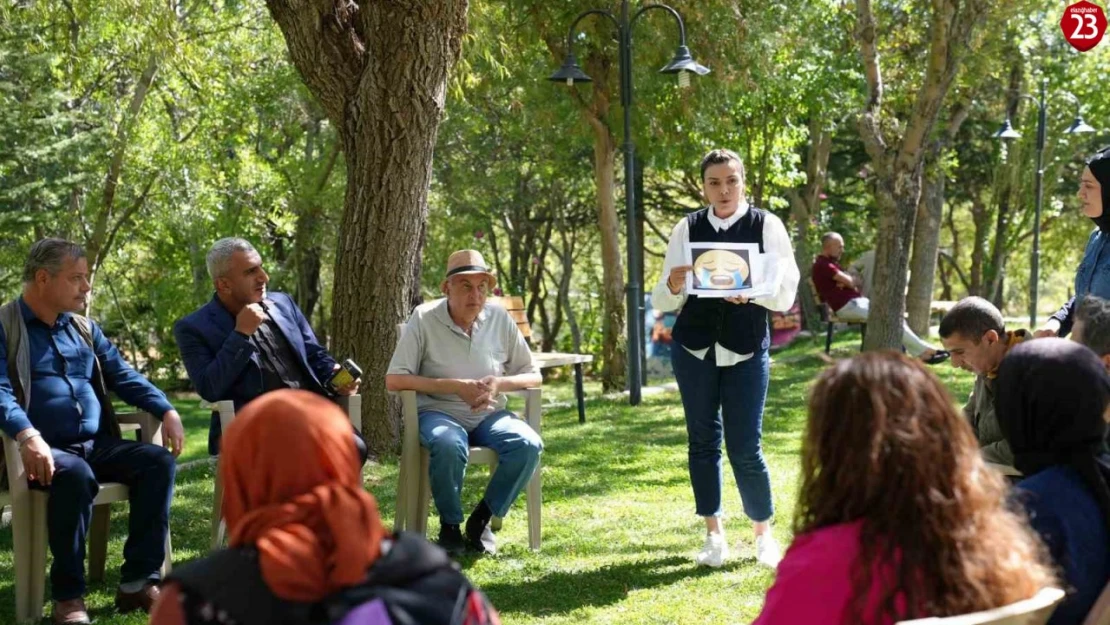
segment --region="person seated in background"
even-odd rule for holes
[[[1026,477],[1016,485],[1015,498],[1025,506],[1031,522],[1048,547],[1054,562],[1063,572],[1069,594],[1050,619],[1049,625],[1081,624],[1110,578],[1110,458],[1105,445],[1107,426],[1104,416],[1110,403],[1110,377],[1098,357],[1086,347],[1064,339],[1044,338],[1017,346],[1002,360],[997,379],[999,422],[1013,452],[1015,465]]]
[[[334,403],[304,390],[277,390],[247,404],[224,434],[220,470],[225,485],[223,509],[229,526],[230,547],[174,568],[151,615],[151,625],[235,624],[240,625],[304,625],[324,623],[417,623],[435,625],[462,623],[498,623],[497,614],[479,592],[474,591],[441,550],[414,533],[391,536],[383,529],[376,501],[363,487],[348,419]]]
[[[822,253],[816,257],[811,273],[813,282],[820,298],[842,321],[867,322],[869,315],[870,300],[862,295],[858,281],[842,269],[838,263],[844,251],[844,241],[839,233],[829,232],[822,236]],[[903,321],[902,344],[908,353],[928,364],[938,364],[948,359],[949,354],[929,344],[922,339]]]
[[[488,524],[493,516],[504,517],[538,465],[543,444],[537,432],[506,409],[505,392],[539,386],[543,381],[525,339],[506,309],[485,302],[497,282],[478,251],[464,250],[450,254],[441,290],[447,297],[418,306],[407,322],[384,379],[388,392],[417,391],[420,444],[429,450],[430,490],[441,520],[438,543],[453,554],[468,546],[479,552],[496,553],[496,543]],[[460,526],[464,520],[460,494],[471,445],[488,447],[497,453],[499,462],[482,498],[465,523],[465,541]]]
[[[19,444],[19,451],[31,489],[50,493],[44,520],[39,518],[53,557],[49,577],[53,596],[52,622],[58,624],[90,623],[86,608],[85,545],[100,482],[120,482],[128,487],[130,495],[128,530],[115,605],[119,613],[150,609],[157,596],[160,570],[164,560],[176,471],[175,457],[184,449],[184,432],[180,416],[161,391],[126,362],[96,322],[78,314],[86,308],[91,289],[86,251],[79,245],[62,239],[45,238],[33,244],[23,268],[23,294],[0,309],[0,429]],[[162,421],[164,438],[173,450],[122,438],[109,392]]]
[[[920,362],[892,352],[870,352],[833,364],[820,375],[809,396],[809,418],[802,445],[802,480],[794,523],[795,539],[781,562],[756,625],[796,625],[805,623],[886,625],[905,619],[950,616],[994,608],[1029,598],[1055,581],[1044,550],[1033,531],[1007,506],[1005,479],[985,467],[970,427],[952,405],[944,386]]]
[[[1080,302],[1076,315],[1076,319],[1073,325],[1071,339],[1090,348],[1102,361],[1110,372],[1110,301],[1093,295],[1088,295]]]
[[[210,403],[232,399],[237,411],[254,398],[271,391],[286,388],[307,390],[329,398],[358,393],[359,380],[334,389],[328,382],[341,367],[319,342],[304,315],[289,295],[267,290],[269,276],[262,266],[262,259],[254,246],[242,238],[225,238],[216,242],[207,254],[206,265],[216,291],[210,301],[174,325],[174,335],[189,377],[200,396]],[[218,455],[221,430],[219,414],[213,411],[210,424],[208,450],[211,455]],[[367,449],[360,432],[355,435],[360,458],[365,462]]]
[[[964,415],[971,426],[979,443],[984,458],[989,462],[1009,467],[1013,465],[1013,455],[1000,429],[996,412],[995,380],[1000,363],[1012,347],[1030,338],[1030,334],[1024,329],[1006,331],[1003,318],[999,310],[987,300],[972,296],[959,301],[941,320],[939,334],[944,345],[951,355],[951,366],[973,372],[976,377],[972,392],[963,408]]]

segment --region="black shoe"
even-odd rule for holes
[[[496,540],[489,526],[492,516],[492,512],[484,498],[478,505],[466,521],[465,530],[468,546],[480,553],[488,553],[492,555],[497,553]]]
[[[451,555],[456,556],[462,553],[465,549],[467,545],[461,532],[460,525],[442,524],[438,535],[437,544]]]
[[[921,361],[928,365],[934,365],[942,363],[946,361],[950,358],[950,352],[943,350],[936,350],[933,355],[928,358],[923,358]]]
[[[496,556],[497,550],[496,540],[493,533],[488,524],[484,525],[474,524],[467,522],[466,535],[467,546],[471,549],[479,553],[485,553]]]

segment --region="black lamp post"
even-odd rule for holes
[[[561,68],[550,76],[549,80],[572,86],[576,82],[590,82],[591,78],[582,71],[573,52],[573,37],[577,24],[587,16],[596,14],[608,18],[618,29],[620,45],[619,69],[621,102],[624,113],[624,139],[625,199],[627,219],[627,251],[628,273],[627,287],[628,343],[628,379],[630,405],[638,405],[641,400],[642,374],[641,364],[644,339],[643,326],[643,291],[640,264],[642,249],[636,226],[634,178],[634,147],[631,132],[632,79],[631,30],[637,19],[649,10],[658,9],[671,13],[678,25],[680,40],[674,58],[659,72],[678,75],[679,87],[688,87],[690,73],[706,75],[710,70],[694,61],[686,45],[684,21],[676,10],[664,4],[647,4],[630,16],[629,0],[622,0],[619,17],[607,10],[593,9],[579,14],[572,23],[568,32],[566,57]]]
[[[1035,213],[1033,231],[1033,249],[1031,258],[1030,291],[1030,329],[1035,328],[1037,324],[1037,313],[1039,286],[1039,271],[1040,241],[1044,170],[1043,159],[1046,139],[1047,103],[1047,92],[1048,78],[1042,78],[1038,99],[1023,93],[1020,98],[1031,100],[1038,108],[1038,120],[1036,146]],[[1063,132],[1070,134],[1090,133],[1096,131],[1082,119],[1079,100],[1071,93],[1065,91],[1058,93],[1074,103],[1076,110],[1075,121]],[[1001,128],[993,136],[998,139],[1007,140],[1019,139],[1022,135],[1013,128],[1010,117],[1008,115]]]

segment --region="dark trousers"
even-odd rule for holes
[[[176,471],[175,459],[166,448],[101,435],[92,441],[52,449],[55,471],[51,485],[45,488],[36,482],[31,482],[31,488],[50,492],[47,508],[48,543],[54,558],[50,573],[53,600],[62,601],[82,596],[86,593],[85,560],[86,537],[92,514],[92,506],[101,482],[117,482],[126,485],[130,492],[129,529],[123,552],[124,562],[121,568],[121,583],[157,578],[165,556],[165,542]]]
[[[718,367],[715,358],[715,347],[710,347],[704,359],[698,359],[677,343],[672,347],[672,362],[684,409],[688,435],[688,461],[697,514],[704,517],[721,515],[722,467],[722,441],[725,445],[746,515],[755,522],[769,521],[773,514],[770,480],[761,445],[761,431],[763,411],[769,380],[769,357],[767,351],[758,352],[750,359],[730,366]]]

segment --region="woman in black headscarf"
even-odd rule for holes
[[[1065,337],[1071,331],[1078,303],[1088,294],[1110,300],[1110,147],[1094,154],[1082,172],[1078,194],[1083,214],[1092,220],[1097,227],[1090,237],[1082,260],[1077,271],[1074,286],[1075,295],[1035,333],[1036,337],[1056,336]]]
[[[1013,348],[1001,363],[997,379],[996,404],[999,424],[1015,456],[1014,466],[1027,477],[1017,485],[1018,498],[1026,507],[1032,525],[1044,540],[1070,587],[1069,597],[1054,613],[1049,625],[1080,624],[1110,578],[1110,460],[1105,441],[1108,426],[1103,416],[1110,401],[1110,379],[1100,359],[1089,349],[1071,341],[1051,338],[1026,342]]]

